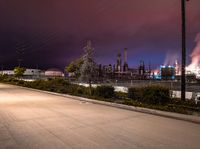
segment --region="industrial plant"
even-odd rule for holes
[[[150,64],[147,68],[145,65],[144,61],[141,60],[139,65],[138,68],[133,68],[129,67],[128,62],[128,49],[126,48],[125,47],[123,55],[120,53],[117,54],[116,60],[116,64],[102,65],[100,63],[99,68],[99,77],[101,78],[105,78],[123,80],[141,79],[150,79],[151,77],[151,69]]]
[[[181,66],[178,62],[177,59],[174,63],[174,65],[160,65],[159,69],[154,70],[152,69],[150,64],[146,65],[144,61],[142,59],[140,62],[138,67],[136,68],[131,68],[128,63],[128,49],[126,48],[125,47],[123,55],[120,53],[118,53],[116,59],[116,63],[112,65],[113,64],[105,65],[99,65],[99,76],[100,78],[104,78],[122,80],[172,80],[179,81],[181,77]],[[186,78],[187,82],[193,82],[200,79],[200,68],[198,67],[191,69],[190,67],[186,67]]]

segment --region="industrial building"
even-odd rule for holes
[[[142,79],[150,79],[151,71],[150,65],[147,69],[145,66],[144,61],[141,60],[139,65],[138,68],[130,68],[128,64],[128,52],[126,47],[124,50],[124,55],[123,53],[124,59],[122,59],[122,54],[120,53],[117,54],[117,57],[116,64],[103,65],[99,65],[99,77],[102,78],[116,79],[118,80],[122,79],[122,80]]]
[[[49,69],[45,71],[44,76],[49,77],[64,77],[64,73],[58,69],[52,68],[54,69]]]
[[[165,66],[161,65],[160,67],[161,77],[162,80],[174,80],[175,78],[175,67],[173,66]]]
[[[147,64],[146,66],[143,60],[141,60],[139,66],[136,68],[131,68],[128,64],[128,49],[124,47],[124,51],[123,55],[120,53],[118,53],[116,59],[116,63],[112,65],[113,64],[105,65],[99,65],[99,77],[102,78],[106,78],[120,80],[143,80],[147,79],[164,80],[175,80],[179,81],[181,77],[181,67],[177,60],[175,61],[174,65],[162,65],[156,70],[152,71],[151,69],[151,65],[149,63],[148,67]],[[199,80],[200,80],[200,64],[196,64],[195,67],[192,65],[193,67],[190,66],[186,67],[186,81],[189,82],[193,82]]]
[[[160,80],[173,80],[180,81],[181,79],[181,67],[176,60],[173,66],[169,65],[162,65],[160,66],[160,70],[157,70],[152,73],[152,77],[155,79]],[[200,69],[197,68],[193,69],[189,69],[187,66],[186,69],[186,81],[189,82],[197,82],[195,81],[200,80]]]

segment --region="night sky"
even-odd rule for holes
[[[128,48],[128,60],[129,66],[134,67],[138,65],[140,60],[144,60],[147,64],[151,63],[154,68],[166,62],[172,64],[176,58],[180,60],[181,46],[181,0],[0,0],[0,65],[7,69],[11,68],[17,65],[17,56],[16,49],[24,49],[23,60],[22,66],[33,68],[37,66],[42,69],[52,68],[56,67],[62,69],[73,59],[79,57],[83,52],[83,47],[88,39],[92,40],[93,45],[95,49],[95,58],[98,63],[109,64],[113,64],[116,60],[116,56],[118,52],[123,52],[123,48]],[[200,31],[200,0],[190,0],[187,4],[187,50],[189,55],[195,46],[195,37]],[[167,57],[172,60],[166,60]],[[188,64],[190,60],[188,56]]]

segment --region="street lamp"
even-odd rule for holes
[[[186,23],[185,8],[185,2],[190,0],[181,0],[181,6],[182,22],[182,59],[181,74],[181,100],[185,100],[186,83],[186,78],[184,77],[186,77],[185,73],[186,59]]]

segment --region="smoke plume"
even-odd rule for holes
[[[173,53],[173,55],[170,51],[169,53],[167,53],[164,63],[164,66],[167,66],[172,65],[170,66],[174,65],[176,60],[178,60],[179,56],[177,53]]]
[[[188,69],[192,70],[197,69],[199,68],[200,64],[200,33],[198,33],[195,39],[196,44],[197,43],[195,48],[193,50],[192,54],[190,55],[191,59],[191,62],[189,66],[188,65]]]

